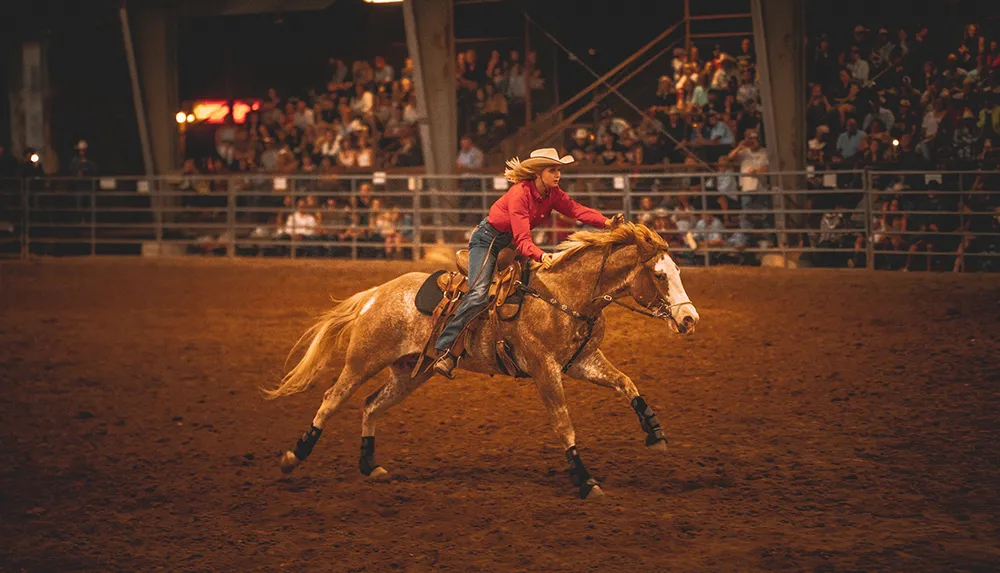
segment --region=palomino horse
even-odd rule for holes
[[[668,244],[645,226],[625,223],[610,231],[583,231],[572,234],[548,271],[535,264],[518,319],[497,325],[512,345],[517,366],[534,380],[566,451],[570,477],[582,498],[604,495],[586,470],[575,446],[575,434],[566,405],[562,381],[563,374],[615,390],[631,403],[646,434],[646,447],[666,451],[666,440],[656,417],[629,377],[617,369],[599,349],[606,328],[603,309],[613,302],[645,315],[665,320],[674,333],[691,334],[700,318],[684,289],[678,268],[668,253]],[[392,380],[365,398],[359,468],[366,477],[379,478],[389,473],[375,463],[374,438],[377,420],[433,375],[433,369],[411,377],[413,361],[424,347],[432,329],[431,318],[420,313],[414,306],[415,295],[428,275],[414,272],[352,296],[329,311],[299,341],[312,337],[305,354],[276,389],[266,392],[271,399],[305,390],[328,362],[335,347],[346,348],[345,364],[335,384],[327,390],[310,428],[282,458],[280,467],[288,474],[311,453],[327,419],[367,380],[389,366]],[[493,327],[486,321],[466,345],[467,356],[458,363],[461,369],[488,374],[498,373]],[[630,295],[642,308],[631,308],[617,300]]]

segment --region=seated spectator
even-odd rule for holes
[[[382,56],[375,57],[374,81],[379,84],[391,84],[394,79],[394,70],[392,66],[388,65]]]
[[[728,155],[723,155],[719,157],[715,176],[706,180],[706,189],[712,189],[718,193],[716,200],[723,211],[729,211],[730,205],[737,206],[739,197],[739,187],[737,178],[732,170],[733,168],[732,161]]]
[[[358,166],[358,157],[357,138],[353,135],[346,138],[341,142],[340,149],[337,155],[337,164],[341,167],[350,168]]]
[[[307,212],[307,203],[306,199],[299,199],[296,203],[296,208],[294,212],[287,217],[282,232],[283,236],[297,240],[301,240],[312,237],[316,234],[317,224],[316,218],[314,214]]]
[[[877,119],[881,120],[885,130],[891,130],[895,121],[895,118],[891,111],[882,106],[882,101],[877,95],[870,100],[870,107],[871,111],[866,115],[862,124],[862,129],[867,131],[872,122]]]
[[[718,145],[731,146],[735,144],[735,138],[730,128],[724,121],[720,121],[720,117],[717,112],[711,111],[708,117],[708,129],[707,138],[714,144]]]
[[[610,131],[606,131],[601,139],[601,144],[594,151],[598,165],[621,165],[625,164],[624,153],[628,150],[618,142],[614,133]]]
[[[846,123],[847,129],[837,138],[837,152],[845,160],[850,160],[858,153],[859,147],[865,135],[863,131],[859,131],[857,121],[853,118],[849,118]]]
[[[470,136],[467,135],[462,137],[460,144],[460,151],[456,159],[456,168],[461,171],[478,170],[483,168],[484,157],[483,153],[479,148],[475,146]]]
[[[861,49],[857,46],[852,46],[850,54],[850,61],[846,67],[850,74],[852,79],[858,82],[861,86],[865,86],[869,82],[870,68],[868,62],[861,57]]]
[[[856,111],[857,97],[860,92],[860,87],[856,81],[851,78],[850,73],[846,68],[839,71],[839,80],[832,89],[832,96],[840,116],[840,125],[846,125],[848,115],[852,114]]]
[[[589,163],[593,162],[595,155],[594,145],[591,140],[591,134],[587,129],[581,127],[574,130],[573,140],[569,147],[569,154],[573,156],[576,162]]]
[[[726,241],[723,237],[725,226],[721,219],[712,213],[704,212],[695,225],[694,237],[697,242],[699,248],[718,248],[726,245]]]
[[[407,133],[401,139],[401,145],[391,156],[390,164],[396,167],[411,167],[418,166],[423,164],[423,159],[421,147],[411,133]]]

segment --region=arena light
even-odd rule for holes
[[[186,122],[187,118],[187,115],[182,111],[180,111],[175,115],[175,119],[178,124],[182,124]]]
[[[40,156],[36,153],[32,153],[34,154],[31,154],[30,159],[31,163],[36,163],[40,160]]]
[[[246,121],[246,116],[252,111],[256,111],[260,109],[260,101],[258,100],[245,101],[241,100],[238,100],[233,103],[232,115],[234,123],[241,124]]]
[[[893,147],[894,146],[898,146],[899,145],[899,141],[898,139],[894,139],[892,142]]]
[[[196,119],[195,115],[193,114],[188,114],[186,118],[188,123],[194,123]]]
[[[212,124],[223,123],[227,115],[229,115],[230,109],[225,100],[202,100],[194,103],[192,107],[193,114],[197,120]]]
[[[400,3],[404,0],[363,0],[367,3],[372,4],[383,4]]]

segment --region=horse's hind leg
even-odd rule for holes
[[[381,478],[387,475],[387,471],[375,463],[375,432],[377,419],[381,417],[388,409],[398,404],[432,375],[434,371],[429,371],[419,374],[415,378],[411,378],[412,365],[401,359],[390,366],[391,378],[390,382],[376,390],[365,399],[362,422],[362,430],[361,453],[359,460],[359,471],[370,478]]]
[[[283,473],[289,473],[300,463],[308,457],[319,438],[326,420],[367,380],[383,369],[386,365],[384,361],[380,361],[362,352],[351,356],[350,352],[344,367],[337,379],[336,383],[325,392],[323,401],[315,416],[311,427],[298,441],[294,450],[287,451],[283,454],[280,465]]]
[[[571,377],[591,382],[601,386],[611,388],[627,399],[638,417],[642,428],[647,434],[645,442],[648,449],[666,451],[667,447],[667,442],[659,422],[652,410],[646,403],[629,377],[619,370],[599,350],[589,356],[573,364],[567,373]]]

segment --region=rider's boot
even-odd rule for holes
[[[457,358],[449,352],[445,352],[434,364],[434,370],[438,373],[450,379],[454,379],[455,377],[453,371],[457,364]]]

